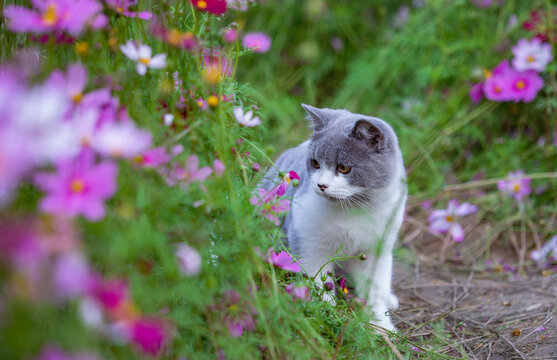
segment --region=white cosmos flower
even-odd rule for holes
[[[152,49],[147,45],[141,45],[140,44],[138,48],[132,40],[128,40],[125,44],[120,46],[121,51],[123,52],[125,56],[132,60],[138,62],[136,67],[138,74],[142,75],[146,74],[147,68],[155,68],[157,69],[166,67],[166,54],[159,54],[152,57]]]
[[[253,117],[253,113],[250,109],[247,113],[244,114],[243,109],[240,107],[234,107],[233,110],[234,115],[237,121],[237,122],[246,127],[253,127],[258,125],[261,124],[261,120],[257,116]]]
[[[530,40],[524,39],[520,39],[512,49],[514,56],[513,62],[512,63],[515,70],[520,71],[534,70],[538,72],[544,71],[548,63],[550,63],[552,59],[552,49],[550,43],[542,43],[540,39],[534,38]]]

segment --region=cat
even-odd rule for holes
[[[284,152],[275,163],[276,168],[269,170],[261,185],[268,191],[277,185],[270,180],[277,177],[279,171],[296,171],[300,177],[299,185],[295,187],[290,186],[284,196],[292,197],[291,210],[285,217],[282,226],[292,253],[301,257],[300,263],[308,275],[315,278],[318,286],[323,287],[325,282],[334,283],[332,276],[342,275],[352,279],[357,295],[364,298],[377,319],[374,323],[391,331],[396,330],[386,312],[398,307],[398,300],[391,290],[392,266],[392,251],[402,222],[407,193],[405,170],[397,138],[392,128],[381,119],[352,113],[346,110],[322,109],[302,104],[314,131],[310,139]],[[339,267],[329,261],[340,247],[344,255],[358,257],[342,261]],[[334,302],[333,291],[324,293],[324,300]]]

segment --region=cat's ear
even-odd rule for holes
[[[351,136],[356,139],[364,142],[369,146],[379,151],[383,150],[385,146],[385,138],[383,132],[376,126],[369,121],[361,119],[361,120],[356,121],[351,133]]]
[[[322,110],[309,105],[303,104],[301,105],[305,111],[306,111],[308,120],[312,121],[312,127],[314,131],[318,131],[322,129],[327,123],[328,122],[327,117]]]

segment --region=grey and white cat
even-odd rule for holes
[[[395,329],[387,313],[388,309],[398,307],[398,301],[391,290],[392,266],[392,250],[402,222],[407,193],[405,172],[401,153],[396,135],[390,126],[381,119],[352,113],[346,110],[320,109],[302,104],[313,126],[313,133],[310,139],[282,154],[275,163],[279,171],[296,171],[301,179],[298,187],[289,187],[286,196],[293,196],[291,209],[283,223],[283,229],[287,236],[290,250],[301,258],[301,264],[305,271],[322,286],[325,277],[344,275],[351,279],[358,295],[365,298],[376,319],[375,323],[389,330]],[[339,269],[331,262],[327,263],[340,247],[345,256],[366,255],[367,260],[351,259],[342,262]],[[266,179],[262,185],[269,191],[275,184]],[[333,293],[329,292],[324,295],[326,301],[334,302]],[[277,168],[268,172],[268,178],[276,178]]]

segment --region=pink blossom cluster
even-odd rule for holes
[[[251,331],[255,330],[256,324],[256,318],[257,312],[248,299],[242,298],[236,290],[228,290],[223,295],[222,299],[217,304],[212,306],[211,310],[222,317],[225,326],[230,337],[238,338],[242,336],[244,331]]]
[[[552,49],[550,44],[541,42],[537,37],[530,40],[524,39],[520,39],[517,44],[512,50],[514,55],[511,66],[508,60],[502,60],[492,71],[486,71],[486,77],[485,81],[475,84],[470,90],[469,95],[474,103],[479,103],[484,96],[489,100],[500,102],[512,101],[515,102],[531,102],[537,95],[544,85],[544,79],[537,73],[545,71],[547,65],[552,59]]]
[[[168,324],[163,320],[141,314],[131,298],[125,281],[106,279],[91,268],[82,251],[79,238],[71,220],[63,217],[51,217],[40,220],[11,220],[0,223],[0,263],[10,269],[11,279],[7,284],[7,289],[1,289],[10,296],[31,301],[59,301],[78,300],[80,304],[80,314],[85,324],[91,327],[116,336],[120,340],[133,344],[142,352],[153,355],[158,354],[169,340],[170,336]]]

